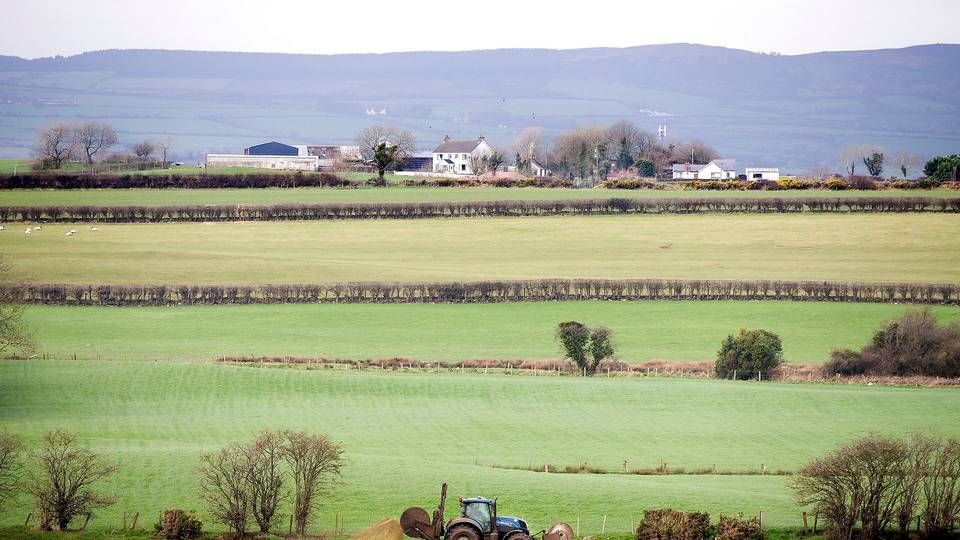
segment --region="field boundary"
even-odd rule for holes
[[[123,223],[342,220],[373,219],[417,219],[471,217],[500,217],[687,214],[730,213],[789,214],[804,213],[960,213],[960,197],[864,197],[794,198],[620,198],[565,200],[530,200],[354,203],[330,203],[251,205],[229,204],[205,205],[125,206],[63,205],[39,206],[0,206],[0,222],[82,223],[86,222]]]
[[[681,301],[767,300],[926,304],[931,305],[960,305],[960,284],[932,283],[869,283],[822,281],[649,279],[544,279],[530,280],[457,282],[349,282],[306,284],[211,285],[167,284],[122,285],[118,284],[1,284],[0,290],[21,304],[131,307],[184,305],[329,304],[503,303],[507,302],[600,300],[611,301],[674,300]]]

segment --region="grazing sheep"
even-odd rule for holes
[[[66,233],[66,236],[71,236],[75,234],[74,231],[70,231]]]
[[[69,232],[73,234],[76,234],[77,232],[77,230],[75,229],[71,229]]]
[[[40,226],[36,226],[32,228],[34,229],[32,230],[37,231],[42,230],[42,227]]]
[[[32,229],[30,228],[28,228],[25,230],[25,234],[30,234],[32,233]]]
[[[4,230],[6,228],[2,225],[0,225],[0,231]]]
[[[100,229],[96,228],[98,227],[92,226],[90,228],[91,231],[97,231]]]

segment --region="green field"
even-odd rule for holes
[[[372,202],[405,202],[580,199],[601,198],[708,198],[729,197],[733,198],[844,197],[960,197],[960,192],[953,190],[819,191],[808,190],[790,191],[709,191],[576,189],[474,187],[469,188],[365,187],[361,188],[274,188],[252,189],[109,189],[77,190],[0,190],[0,206],[84,205],[104,205],[108,206],[139,205],[146,206],[212,204],[250,204]]]
[[[209,359],[224,355],[288,355],[354,359],[406,357],[428,360],[501,359],[550,359],[561,355],[552,333],[559,322],[570,319],[613,328],[620,358],[628,361],[661,360],[712,360],[724,336],[743,328],[767,328],[781,335],[787,362],[822,363],[834,347],[861,347],[884,322],[900,316],[909,306],[843,303],[650,301],[646,302],[559,302],[486,304],[201,306],[192,307],[124,308],[35,306],[27,310],[27,323],[36,330],[38,352],[61,358],[168,359]],[[933,307],[942,322],[960,319],[960,307]]]
[[[721,469],[795,469],[806,461],[846,441],[870,433],[902,434],[914,431],[957,436],[960,403],[954,390],[664,379],[593,379],[491,375],[391,374],[251,368],[177,363],[20,361],[0,363],[0,423],[35,445],[45,430],[67,427],[82,434],[84,443],[119,463],[119,474],[106,488],[118,498],[117,505],[101,514],[91,527],[102,529],[118,527],[122,512],[139,512],[149,519],[170,505],[199,510],[194,472],[199,453],[250,435],[257,430],[285,428],[327,432],[346,446],[345,484],[324,509],[319,528],[331,528],[334,512],[343,511],[347,531],[356,531],[384,517],[397,516],[408,505],[434,505],[440,482],[449,481],[452,496],[481,494],[499,497],[501,512],[526,517],[537,530],[552,519],[581,520],[581,533],[598,532],[607,514],[606,532],[626,532],[646,508],[663,507],[753,515],[762,510],[769,526],[800,526],[800,515],[781,476],[676,476],[562,475],[493,469],[487,465],[574,464],[580,461],[616,470],[626,459],[632,467],[657,466],[662,459],[672,468],[717,467]],[[0,525],[22,524],[29,507],[24,502],[3,514]]]
[[[752,279],[939,282],[960,283],[960,215],[908,214],[886,215],[709,215],[684,215],[501,218],[408,220],[138,224],[103,224],[95,233],[86,225],[49,225],[29,236],[16,224],[0,232],[0,251],[10,257],[19,278],[39,283],[310,283],[365,280],[424,281],[535,279],[547,277]],[[64,236],[71,227],[80,230],[77,236]]]

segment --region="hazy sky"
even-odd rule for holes
[[[532,2],[493,0],[399,1],[211,0],[0,0],[4,22],[0,37],[0,54],[28,57],[66,55],[107,48],[149,48],[309,53],[380,52],[420,50],[458,50],[517,47],[571,48],[689,42],[787,54],[821,51],[899,47],[917,44],[960,42],[960,0],[608,0]]]

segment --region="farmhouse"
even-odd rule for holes
[[[777,181],[780,177],[779,168],[774,168],[749,167],[745,169],[745,173],[747,180],[766,180]]]
[[[552,171],[544,166],[538,161],[534,159],[530,161],[530,171],[533,177],[545,177],[552,176]]]
[[[487,155],[493,152],[492,148],[485,140],[483,136],[468,140],[455,140],[446,135],[442,142],[433,152],[433,171],[437,173],[449,173],[469,175],[473,173],[470,163],[471,156]]]
[[[705,165],[693,164],[674,164],[672,168],[672,178],[675,180],[729,180],[737,178],[736,159],[716,159]]]

